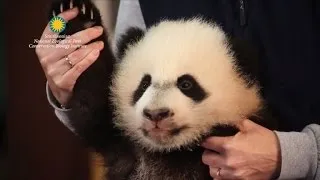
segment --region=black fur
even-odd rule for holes
[[[107,40],[106,30],[103,35],[95,40],[101,40],[105,42],[105,47],[101,52],[100,56],[96,62],[92,65],[79,77],[74,88],[74,94],[69,104],[72,108],[70,117],[75,123],[76,133],[85,141],[87,145],[94,148],[105,157],[105,164],[108,168],[108,173],[107,178],[110,180],[135,180],[139,178],[142,180],[158,180],[181,177],[183,179],[188,179],[207,180],[212,179],[209,174],[209,169],[201,161],[201,156],[203,152],[202,147],[190,145],[192,152],[187,148],[169,153],[150,153],[138,147],[125,137],[121,131],[113,126],[112,122],[114,109],[108,99],[110,94],[111,79],[116,61]],[[80,13],[80,15],[68,23],[66,30],[62,33],[70,35],[85,28],[84,24],[90,21],[94,25],[101,25],[101,21],[100,14],[96,7],[88,0],[83,1],[79,0],[73,0],[75,6],[81,7],[83,2],[88,10],[93,9],[94,18],[92,20],[90,15]],[[122,37],[118,45],[118,58],[122,58],[129,44],[135,43],[144,36],[144,32],[136,28],[132,28]],[[63,3],[65,11],[69,6],[71,0],[61,0],[53,2],[50,12],[51,19],[53,10],[56,14],[60,14],[60,3]],[[237,131],[234,127],[215,127],[215,135],[234,135]],[[141,178],[136,170],[141,159],[144,159],[146,177]],[[184,92],[196,101],[201,101],[207,94],[202,90],[198,96]],[[133,103],[141,94],[137,93],[139,95],[133,95]],[[246,62],[246,56],[240,56],[236,55]],[[195,83],[193,88],[202,89]],[[251,72],[252,68],[247,71]],[[142,90],[146,87],[143,85]]]
[[[196,81],[192,75],[191,75],[188,74],[180,76],[177,80],[177,86],[183,94],[184,94],[190,98],[194,101],[198,103],[204,100],[207,96],[208,95],[198,82]]]
[[[134,91],[132,101],[132,105],[134,105],[141,97],[146,90],[151,84],[152,78],[149,74],[147,74],[142,77],[144,78],[142,78],[140,83],[136,90]]]
[[[231,47],[230,47],[233,53],[234,51],[234,56],[237,60],[236,62],[238,67],[240,67],[239,72],[244,78],[247,82],[248,87],[250,87],[253,85],[258,83],[260,78],[259,77],[259,63],[258,58],[259,60],[257,48],[255,48],[245,41],[239,38],[229,38],[229,43]]]
[[[144,37],[144,31],[138,28],[132,27],[130,28],[129,28],[125,34],[123,34],[117,44],[117,52],[118,52],[117,56],[119,59],[123,59],[122,58],[125,53],[125,52],[129,45],[132,45],[136,43],[141,39]]]
[[[60,33],[60,35],[71,35],[75,33],[84,29],[85,29],[85,24],[92,23],[92,26],[97,26],[102,24],[101,17],[101,16],[98,9],[92,4],[90,0],[72,0],[73,4],[73,7],[79,7],[79,13],[77,17],[71,20],[67,23],[66,28],[63,32]],[[54,1],[51,6],[51,8],[49,12],[49,19],[53,18],[53,14],[57,15],[61,13],[60,8],[62,2],[63,6],[63,10],[65,11],[69,9],[70,9],[70,0],[54,0]],[[86,11],[84,15],[81,9],[83,4],[85,4],[86,8]],[[93,13],[93,19],[91,19],[91,9]],[[102,37],[106,37],[105,35]],[[64,38],[60,38],[58,39],[62,39]]]

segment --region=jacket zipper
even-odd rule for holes
[[[244,3],[245,0],[239,0],[240,8],[240,25],[242,26],[246,25],[247,21],[246,23],[246,11],[245,7],[246,9],[245,5],[245,1]]]

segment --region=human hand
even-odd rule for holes
[[[94,42],[89,44],[84,47],[77,49],[76,45],[84,45],[94,39],[100,36],[103,32],[103,27],[97,26],[80,31],[72,35],[68,39],[68,43],[65,39],[58,43],[58,45],[69,45],[69,48],[60,48],[56,46],[52,48],[37,46],[36,51],[38,58],[43,69],[48,82],[48,84],[54,96],[61,105],[66,105],[72,96],[72,92],[77,79],[91,64],[95,62],[99,56],[100,52],[104,48],[104,43],[101,41]],[[63,12],[58,15],[67,21],[71,20],[77,16],[79,12],[78,8],[74,8]],[[44,30],[38,45],[42,45],[45,40],[49,37],[57,34],[51,31],[48,24]],[[57,45],[54,41],[49,45]],[[72,44],[72,42],[77,42],[77,44]]]
[[[211,178],[219,179],[260,180],[265,180],[275,178],[279,175],[281,166],[280,147],[277,137],[274,132],[259,125],[249,120],[242,120],[238,126],[240,131],[234,136],[226,137],[209,137],[201,144],[206,149],[202,157],[203,163],[209,166]]]

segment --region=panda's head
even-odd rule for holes
[[[116,125],[125,131],[127,135],[147,149],[153,151],[169,151],[182,148],[199,141],[203,136],[208,135],[213,127],[220,124],[234,124],[238,121],[257,112],[261,105],[258,86],[251,71],[248,67],[249,62],[243,63],[236,58],[240,57],[246,62],[248,56],[241,56],[234,53],[234,49],[224,33],[217,25],[208,23],[200,19],[191,19],[193,20],[163,21],[144,32],[133,28],[124,36],[119,48],[121,60],[113,79],[112,92],[112,100],[116,108]],[[237,45],[239,50],[242,45]]]

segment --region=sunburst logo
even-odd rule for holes
[[[58,33],[63,32],[65,30],[66,26],[66,21],[62,18],[58,16],[56,16],[52,18],[49,23],[49,28],[50,26],[51,31]]]

